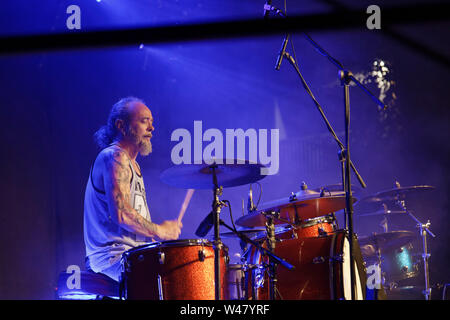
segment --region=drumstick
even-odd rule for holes
[[[187,193],[186,194],[185,198],[180,210],[178,218],[178,222],[181,222],[182,219],[189,203],[194,192],[194,189],[188,189]]]

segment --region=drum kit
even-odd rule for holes
[[[339,300],[365,300],[370,281],[367,265],[376,267],[381,278],[375,282],[381,285],[375,289],[382,292],[391,290],[405,279],[417,278],[420,272],[412,243],[415,237],[413,232],[404,230],[388,230],[386,219],[383,233],[376,233],[360,238],[353,234],[351,246],[348,229],[339,229],[336,213],[346,208],[346,195],[339,184],[309,190],[306,183],[302,183],[299,191],[287,197],[265,203],[256,208],[250,197],[249,212],[228,225],[220,218],[221,209],[231,204],[226,200],[220,200],[224,188],[251,184],[263,178],[259,171],[263,165],[247,162],[240,164],[226,164],[217,161],[210,164],[176,165],[161,173],[161,180],[169,185],[190,190],[189,199],[192,195],[192,189],[213,189],[212,212],[201,222],[195,234],[200,238],[155,242],[134,248],[124,253],[122,259],[121,296],[127,299],[178,300]],[[435,236],[429,229],[430,223],[422,224],[406,207],[406,199],[411,195],[434,189],[429,186],[417,186],[404,188],[397,185],[394,189],[384,191],[363,199],[358,202],[380,205],[385,209],[363,214],[361,218],[375,216],[387,217],[400,213],[411,217],[417,224],[423,243],[422,259],[425,279],[425,289],[423,293],[426,299],[430,298],[428,267],[427,235]],[[242,251],[240,264],[230,264],[228,248],[221,239],[239,239]],[[202,238],[213,228],[214,236],[212,241]],[[353,261],[354,278],[351,282],[351,261]],[[393,201],[400,208],[388,208]],[[225,227],[228,232],[220,232],[220,227]],[[184,202],[183,213],[187,206]]]

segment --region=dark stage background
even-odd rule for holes
[[[91,135],[105,122],[111,106],[122,97],[132,95],[143,98],[154,114],[156,131],[152,140],[154,152],[148,157],[138,159],[144,174],[152,217],[155,222],[176,218],[186,191],[170,187],[159,181],[159,173],[172,165],[170,153],[175,143],[170,141],[170,135],[176,128],[185,128],[192,132],[195,119],[203,121],[203,129],[280,129],[280,172],[260,181],[263,190],[261,202],[279,199],[299,190],[302,180],[312,188],[341,182],[337,148],[315,107],[303,88],[293,68],[285,60],[279,72],[273,69],[283,36],[279,35],[154,45],[125,47],[114,49],[76,50],[0,56],[0,100],[2,149],[0,237],[2,245],[0,269],[0,299],[53,299],[58,275],[70,265],[84,266],[83,219],[83,199],[90,166],[97,152]],[[405,25],[378,30],[368,30],[363,23],[360,28],[310,33],[313,38],[354,73],[370,72],[374,59],[381,59],[390,65],[389,77],[396,85],[387,92],[389,100],[394,92],[397,99],[385,113],[380,113],[372,101],[359,88],[351,87],[351,154],[353,160],[368,187],[359,193],[361,197],[394,187],[395,180],[403,186],[432,185],[435,190],[414,198],[407,204],[422,221],[431,220],[431,229],[438,237],[429,241],[431,256],[431,280],[433,284],[450,282],[449,215],[449,67],[450,47],[448,21]],[[59,1],[57,5],[37,1],[18,1],[0,3],[0,35],[39,34],[54,32],[73,32],[66,29],[66,8],[71,4],[80,5],[82,30],[132,27],[262,17],[263,1],[250,0],[234,2],[214,1]],[[303,74],[342,141],[344,137],[344,112],[342,88],[339,83],[337,69],[322,56],[299,34],[293,34],[292,42]],[[185,215],[181,239],[192,239],[198,225],[210,211],[212,192],[207,190],[197,190]],[[288,15],[332,12],[343,7],[365,10],[371,1],[287,1]],[[379,217],[361,218],[362,209],[355,206],[355,229],[360,236],[382,231]],[[224,190],[223,199],[231,200],[234,220],[242,215],[242,201],[247,202],[247,185]],[[417,231],[412,220],[404,216],[391,221],[393,229]],[[237,240],[224,240],[230,249],[231,262],[238,263],[239,246]],[[377,5],[410,5],[411,1],[381,2]],[[223,209],[222,218],[229,223],[228,210]],[[379,95],[379,90],[372,82],[368,87]],[[359,187],[356,178],[352,174],[352,183]]]

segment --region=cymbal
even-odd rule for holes
[[[294,224],[304,220],[321,216],[344,209],[346,206],[346,195],[340,195],[322,196],[317,192],[309,190],[303,190],[290,197],[264,203],[257,210],[240,218],[236,222],[236,224],[246,227],[253,227],[264,226],[266,222],[265,212],[274,211],[279,212],[279,217],[283,220],[274,219],[274,224],[285,224],[288,222]],[[353,198],[353,202],[355,202],[356,198]]]
[[[312,190],[320,193],[323,189],[325,191],[323,192],[328,192],[332,194],[337,193],[345,193],[342,183],[337,183],[339,184],[335,184],[327,185],[313,189]],[[361,191],[361,189],[353,185],[351,187],[353,193],[360,193]]]
[[[373,212],[369,212],[360,214],[357,215],[360,217],[379,216],[388,215],[398,215],[405,214],[408,212],[401,210],[385,210],[381,209]]]
[[[391,201],[404,200],[408,196],[414,196],[421,193],[426,191],[430,191],[435,189],[435,187],[426,185],[418,185],[420,186],[399,187],[379,192],[367,197],[363,198],[360,202],[360,204],[366,203],[383,202]]]
[[[189,189],[212,189],[215,187],[213,181],[213,173],[215,170],[218,186],[227,187],[233,187],[253,183],[265,177],[266,176],[261,174],[261,169],[266,166],[256,163],[252,163],[246,160],[224,159],[216,159],[214,163],[210,164],[206,163],[198,164],[184,164],[176,165],[167,169],[161,173],[160,178],[163,182],[174,187]],[[237,162],[239,161],[243,162],[242,164]]]
[[[358,238],[358,241],[361,247],[368,245],[372,245],[375,248],[379,248],[383,251],[395,248],[400,248],[405,245],[416,239],[416,238],[413,232],[405,230],[399,231],[393,231],[385,233],[373,234],[372,235]]]

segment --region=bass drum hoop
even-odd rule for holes
[[[342,299],[347,300],[351,300],[350,262],[350,244],[348,238],[348,232],[345,230],[338,230],[332,234],[332,238],[330,248],[330,257],[329,261],[330,271],[330,292],[332,301]],[[366,278],[366,272],[361,252],[357,240],[356,235],[354,235],[353,240],[355,283],[356,281],[355,296],[355,300],[365,300]],[[339,251],[339,255],[335,253]],[[335,281],[336,278],[339,282]]]

